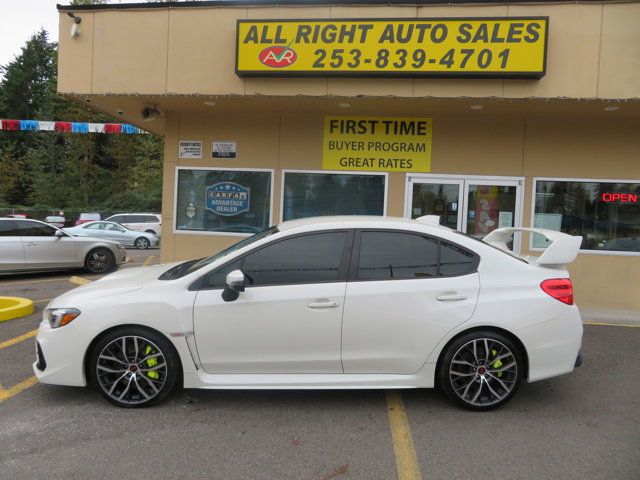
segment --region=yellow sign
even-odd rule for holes
[[[510,17],[506,18],[462,18],[294,20],[238,20],[237,29],[236,73],[240,76],[371,76],[494,77],[539,78],[545,75],[548,17]]]
[[[431,160],[432,126],[432,118],[339,117],[325,117],[323,137],[323,169],[332,170],[355,170],[417,172],[429,172]]]

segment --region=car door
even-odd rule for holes
[[[197,294],[194,306],[194,330],[198,353],[205,372],[213,373],[342,373],[340,353],[341,347],[341,325],[349,257],[353,231],[339,230],[298,235],[276,240],[249,253],[209,274]],[[235,301],[225,302],[221,296],[226,273],[240,268],[246,276],[246,288]]]
[[[366,230],[357,232],[346,293],[343,321],[343,364],[345,373],[378,373],[411,374],[419,370],[442,337],[455,326],[469,319],[474,310],[479,292],[478,257],[474,253],[448,242],[419,233],[387,230]]]
[[[23,242],[17,231],[14,220],[0,220],[0,272],[15,270],[19,270],[25,268],[25,258]]]
[[[39,222],[28,220],[16,220],[17,230],[21,237],[24,245],[25,257],[25,268],[29,269],[65,267],[74,266],[83,263],[76,259],[76,245],[73,237],[65,235],[59,237],[55,235],[57,229],[49,225]]]

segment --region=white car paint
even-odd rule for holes
[[[140,325],[161,333],[174,344],[182,365],[184,387],[212,389],[240,388],[245,389],[407,388],[434,387],[436,364],[449,340],[474,327],[498,328],[511,333],[524,345],[529,382],[572,371],[581,346],[582,322],[576,306],[562,303],[543,292],[539,282],[552,278],[569,278],[563,266],[550,268],[518,260],[491,246],[429,222],[387,217],[323,217],[290,221],[279,225],[279,232],[229,254],[196,271],[176,280],[158,280],[160,275],[178,263],[120,271],[57,297],[46,308],[78,308],[82,313],[76,320],[61,328],[51,329],[45,313],[37,337],[48,366],[43,372],[34,365],[35,374],[42,383],[81,386],[87,385],[84,364],[92,341],[108,329],[124,325]],[[221,290],[189,290],[190,285],[228,261],[278,239],[294,234],[323,231],[329,229],[388,229],[422,233],[455,243],[481,256],[476,273],[463,276],[369,282],[343,282],[279,286],[248,287],[234,303],[221,301]],[[330,308],[309,308],[317,304],[328,304]]]

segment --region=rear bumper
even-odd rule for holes
[[[563,308],[561,314],[551,320],[514,332],[522,341],[527,351],[529,367],[528,381],[532,382],[560,375],[571,372],[581,361],[580,351],[582,343],[583,325],[577,306]]]

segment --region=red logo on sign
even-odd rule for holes
[[[272,46],[261,51],[259,55],[259,60],[265,65],[269,67],[278,68],[286,67],[291,65],[297,60],[297,53],[289,47],[281,46]]]

